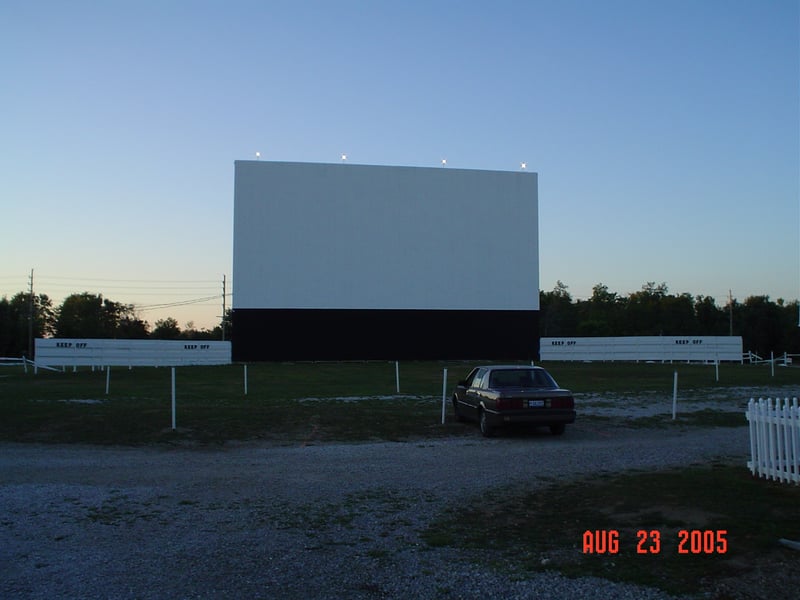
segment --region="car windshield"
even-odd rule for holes
[[[557,388],[556,383],[548,373],[540,369],[510,369],[506,370],[493,370],[490,377],[489,388],[509,388],[513,387],[538,388]]]

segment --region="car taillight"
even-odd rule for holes
[[[523,406],[522,399],[507,398],[498,398],[496,402],[496,410],[506,410],[521,409]]]
[[[559,398],[554,398],[550,401],[552,408],[558,408],[569,409],[574,408],[574,399],[571,397],[557,397]]]

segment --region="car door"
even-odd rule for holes
[[[456,400],[459,404],[463,404],[465,401],[466,391],[471,385],[473,380],[479,369],[477,368],[473,368],[464,380],[460,380],[457,384],[454,391],[454,395]]]
[[[465,403],[471,417],[477,420],[481,399],[481,392],[485,380],[488,376],[488,369],[480,368],[475,372],[474,376],[467,387],[465,393]]]

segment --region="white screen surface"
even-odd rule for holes
[[[511,310],[538,310],[538,189],[536,173],[355,165],[237,161],[235,167],[233,305],[237,308]]]

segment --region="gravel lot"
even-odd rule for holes
[[[535,484],[541,478],[702,463],[713,457],[747,458],[747,428],[675,431],[610,428],[575,423],[562,438],[543,434],[486,439],[471,437],[421,442],[287,446],[231,444],[215,448],[143,448],[0,444],[0,595],[4,598],[443,598],[668,598],[659,592],[592,579],[568,580],[550,573],[515,581],[472,562],[458,550],[426,547],[418,532],[446,508],[500,485]]]

